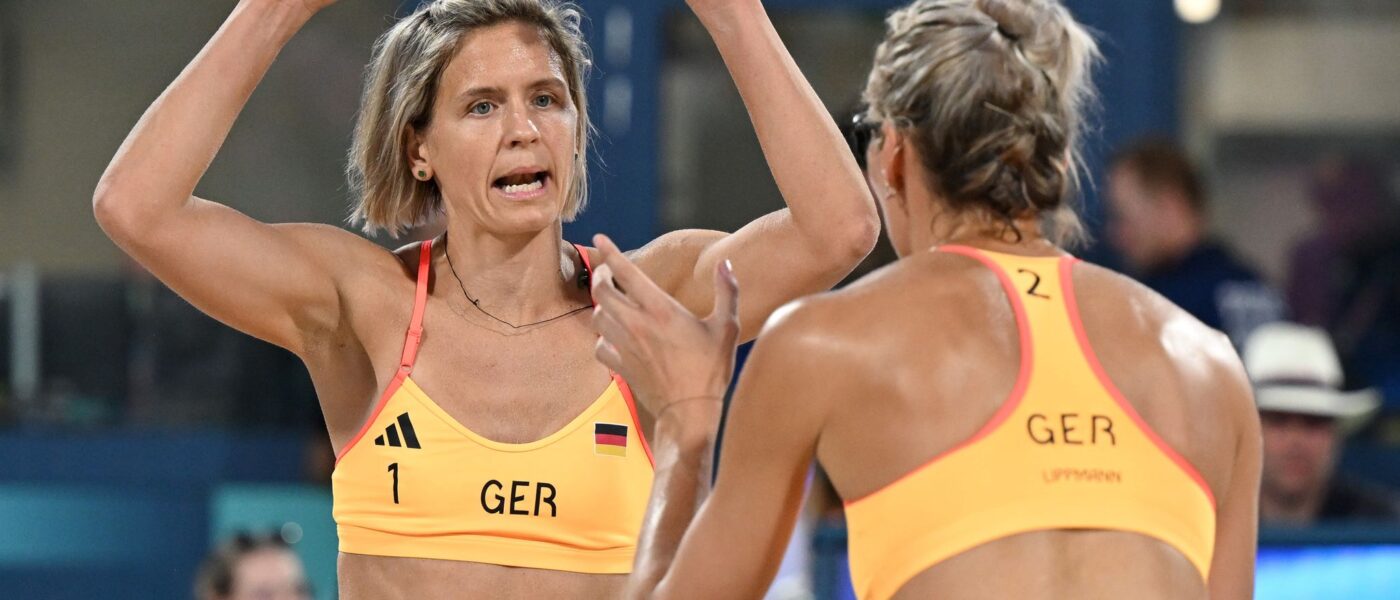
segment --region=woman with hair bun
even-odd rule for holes
[[[223,322],[298,354],[312,376],[337,458],[331,485],[339,537],[340,598],[605,598],[620,595],[630,570],[653,475],[652,454],[626,382],[594,359],[587,278],[596,251],[563,241],[562,229],[586,204],[589,124],[585,89],[589,60],[577,7],[558,0],[431,0],[392,26],[376,43],[348,163],[357,220],[368,229],[397,233],[435,217],[446,222],[446,234],[393,252],[337,227],[302,224],[268,225],[192,193],[250,95],[284,44],[330,0],[241,0],[215,36],[137,124],[101,179],[93,201],[98,222],[119,246],[191,303]],[[734,333],[747,339],[774,308],[799,296],[831,288],[868,253],[878,235],[879,220],[870,193],[831,118],[791,59],[757,2],[693,1],[728,63],[788,207],[731,233],[691,230],[668,233],[632,254],[643,270],[691,311],[706,313],[714,302],[711,273],[724,264],[751,289],[739,311],[754,327]]]
[[[1079,230],[1072,205],[1095,43],[1057,0],[918,0],[892,14],[866,86],[869,178],[900,260],[842,290],[809,297],[776,312],[758,339],[730,405],[717,478],[709,491],[707,459],[732,363],[737,282],[721,279],[720,305],[706,321],[693,318],[602,238],[604,263],[594,280],[600,358],[630,380],[640,400],[657,415],[657,477],[632,588],[634,597],[758,598],[777,568],[800,506],[809,463],[818,459],[845,503],[853,584],[861,598],[1249,598],[1252,592],[1260,454],[1259,424],[1248,382],[1228,340],[1153,292],[1118,274],[1076,260],[1062,248]]]

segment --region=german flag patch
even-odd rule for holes
[[[625,457],[627,452],[627,441],[628,425],[595,422],[594,426],[595,444],[595,454]]]

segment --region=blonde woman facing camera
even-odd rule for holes
[[[329,0],[243,0],[205,48],[141,119],[104,174],[94,199],[98,222],[120,246],[197,307],[241,330],[300,355],[313,377],[337,458],[332,487],[340,541],[339,588],[342,598],[543,597],[610,597],[624,589],[653,475],[651,456],[625,381],[594,360],[586,276],[594,251],[562,241],[561,224],[577,215],[585,202],[588,119],[583,86],[589,64],[576,9],[553,0],[435,0],[391,27],[375,46],[351,156],[349,175],[360,198],[354,214],[371,230],[399,231],[440,214],[447,221],[444,237],[390,252],[333,226],[264,224],[192,193],[247,99],[281,48]],[[832,286],[867,253],[879,231],[874,204],[836,128],[791,60],[757,2],[695,1],[692,6],[709,28],[735,76],[788,207],[732,233],[685,231],[665,235],[633,255],[649,276],[696,313],[711,309],[711,268],[726,259],[751,290],[740,311],[755,325],[783,302]]]
[[[709,496],[707,460],[742,316],[735,281],[719,271],[719,304],[709,319],[697,320],[601,237],[605,264],[594,279],[600,358],[632,381],[640,400],[657,415],[657,477],[632,588],[634,597],[759,597],[777,568],[800,505],[809,462],[818,459],[845,503],[852,579],[861,598],[1247,598],[1251,596],[1260,465],[1259,425],[1246,377],[1228,340],[1138,283],[1068,256],[1059,245],[1077,227],[1070,205],[1084,105],[1091,97],[1088,69],[1096,53],[1093,41],[1056,0],[920,0],[892,14],[864,94],[877,135],[867,153],[870,177],[900,261],[845,289],[807,299],[778,313],[761,334],[732,400],[717,479]]]

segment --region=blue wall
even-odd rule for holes
[[[94,434],[54,432],[11,432],[0,436],[0,587],[6,598],[87,599],[98,597],[116,599],[189,598],[195,569],[211,545],[211,502],[219,485],[232,481],[299,482],[302,471],[303,438],[299,435],[236,435],[219,432],[158,433],[150,432],[117,432]]]

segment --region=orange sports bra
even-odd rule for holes
[[[1215,502],[1211,490],[1193,467],[1154,433],[1107,377],[1086,338],[1075,299],[1071,271],[1075,259],[1068,257],[1023,257],[949,245],[940,250],[974,258],[996,272],[1012,304],[1020,333],[1020,374],[1009,398],[974,436],[872,494],[846,502],[850,568],[858,597],[888,599],[913,577],[944,560],[985,543],[1016,534],[1051,529],[1102,529],[1132,532],[1156,538],[1179,550],[1207,580],[1214,548]]]
[[[361,430],[339,454],[331,481],[340,552],[369,555],[439,559],[587,573],[630,573],[653,478],[651,453],[639,430],[634,403],[626,383],[617,375],[600,397],[561,430],[535,442],[516,444],[494,442],[468,430],[428,397],[411,376],[422,335],[431,263],[431,241],[422,244],[414,307],[399,369]],[[579,247],[587,269],[588,253]]]

